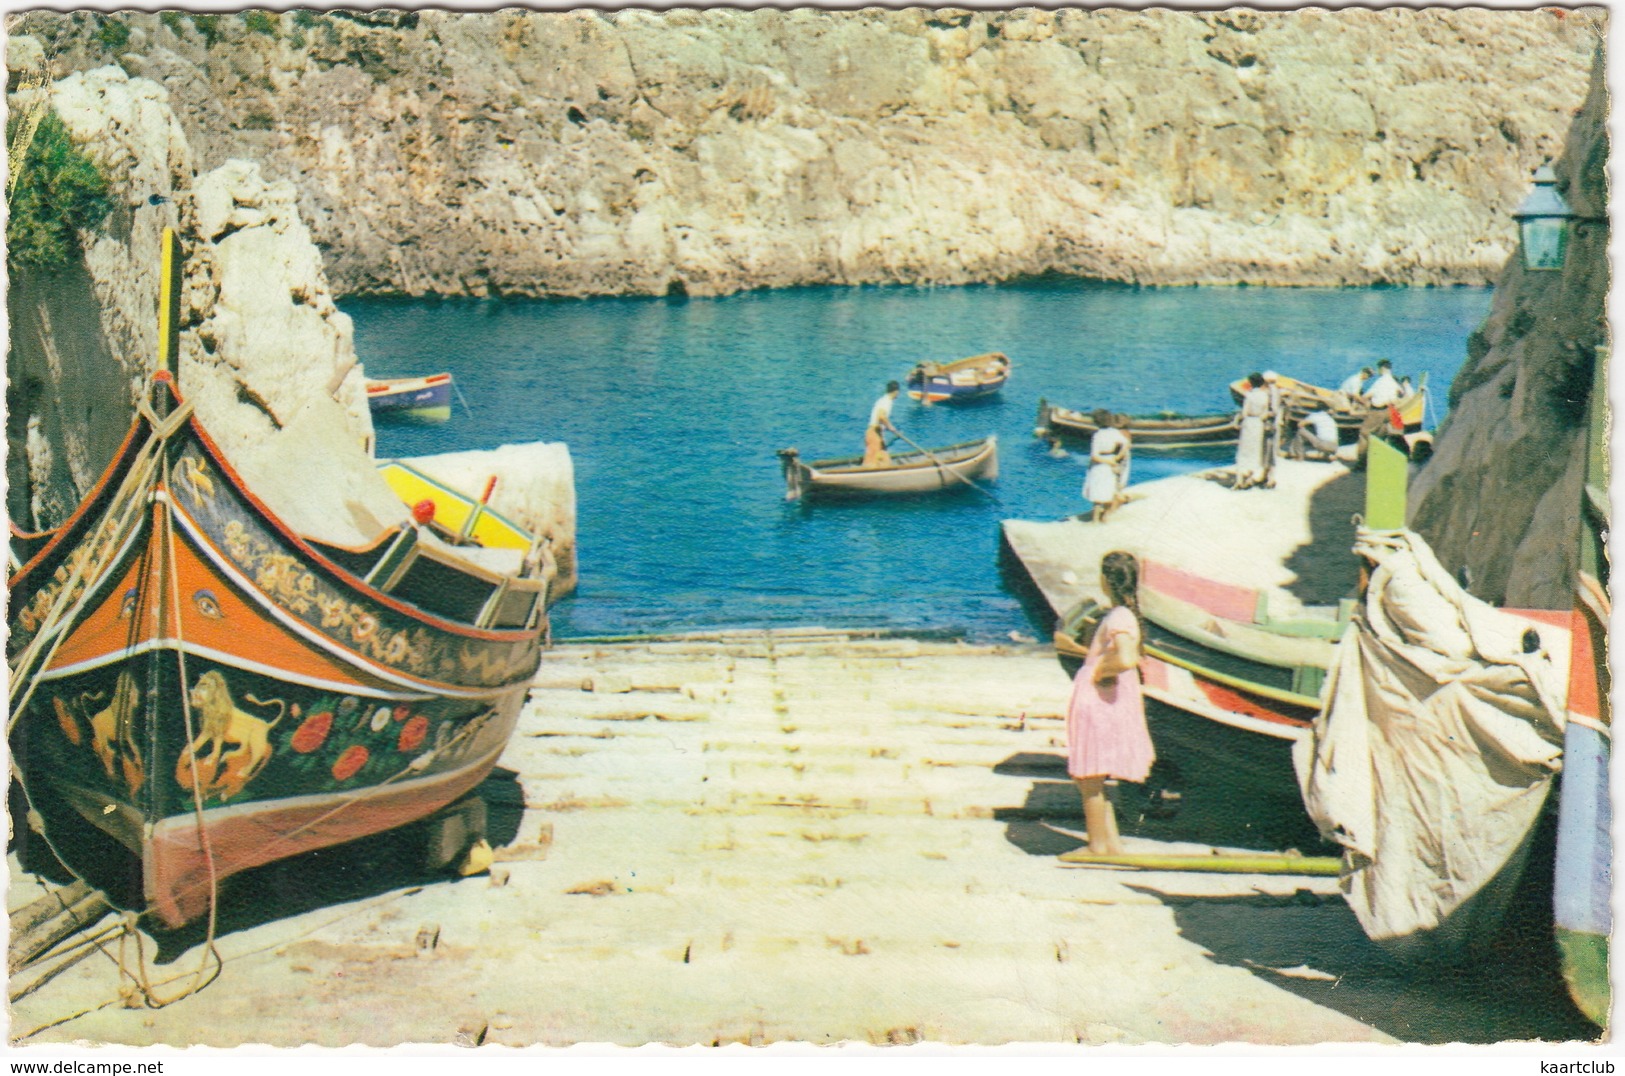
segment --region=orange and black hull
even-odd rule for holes
[[[145,417],[82,510],[11,581],[11,665],[23,689],[15,691],[10,740],[27,795],[59,860],[125,907],[149,909],[164,925],[175,927],[207,911],[223,879],[244,869],[400,826],[429,814],[472,789],[488,774],[511,734],[540,655],[542,628],[479,630],[444,613],[461,599],[459,586],[426,598],[440,613],[374,588],[292,533],[246,489],[194,420],[161,432]]]

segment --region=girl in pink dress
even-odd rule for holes
[[[1121,854],[1123,850],[1114,811],[1106,795],[1107,778],[1141,783],[1148,775],[1155,756],[1146,724],[1139,670],[1141,639],[1137,600],[1138,565],[1131,554],[1119,551],[1106,554],[1101,564],[1101,580],[1112,607],[1095,630],[1085,662],[1076,676],[1067,715],[1068,771],[1081,791],[1090,852],[1096,854]]]

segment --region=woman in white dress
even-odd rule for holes
[[[1262,481],[1265,475],[1265,461],[1264,457],[1266,424],[1271,414],[1271,396],[1261,372],[1249,375],[1250,388],[1244,397],[1239,416],[1239,434],[1235,468],[1234,489],[1246,489]]]
[[[1083,488],[1083,497],[1093,504],[1092,519],[1097,522],[1105,521],[1110,512],[1122,503],[1130,450],[1129,437],[1122,427],[1127,425],[1126,419],[1099,408],[1090,416],[1097,427],[1090,444],[1090,466]]]

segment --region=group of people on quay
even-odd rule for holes
[[[1250,373],[1235,421],[1238,435],[1232,488],[1239,490],[1274,486],[1273,467],[1281,452],[1289,417],[1282,393],[1279,376],[1274,370]],[[1091,417],[1098,429],[1091,442],[1090,469],[1082,495],[1094,505],[1092,519],[1100,522],[1124,502],[1131,445],[1129,417],[1099,409]],[[1370,436],[1394,422],[1389,409],[1410,394],[1409,378],[1395,378],[1390,360],[1382,359],[1373,367],[1365,367],[1345,380],[1338,389],[1334,406],[1345,412],[1364,412],[1359,431],[1354,467],[1361,468]],[[1299,418],[1284,450],[1292,459],[1336,459],[1340,443],[1338,422],[1330,410],[1320,406]]]

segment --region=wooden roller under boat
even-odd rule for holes
[[[864,468],[861,455],[804,462],[793,447],[779,452],[787,487],[786,499],[793,500],[806,496],[867,496],[906,495],[972,488],[975,482],[998,478],[997,438],[993,436],[942,448],[894,453],[889,464]]]

